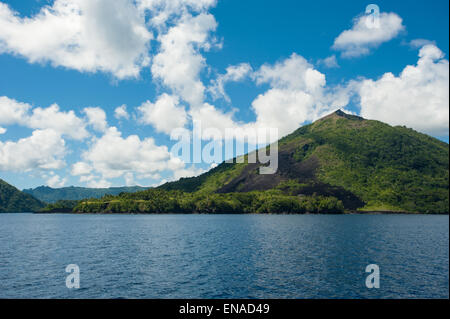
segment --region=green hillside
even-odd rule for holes
[[[411,212],[448,212],[449,168],[449,145],[436,139],[404,127],[393,127],[378,121],[367,120],[338,111],[309,125],[303,127],[279,141],[279,169],[276,175],[258,175],[258,164],[222,164],[215,169],[201,176],[163,185],[162,189],[189,191],[213,191],[221,193],[242,192],[280,188],[288,193],[297,194],[335,196],[342,200],[348,209],[362,208],[368,210],[395,210]]]
[[[24,193],[0,179],[0,213],[23,212],[32,212],[37,211],[44,207],[44,204],[32,196]]]
[[[55,203],[62,200],[66,201],[70,201],[79,200],[87,198],[100,198],[106,195],[118,195],[123,192],[136,192],[145,190],[148,188],[144,187],[135,186],[129,187],[122,187],[100,188],[96,188],[74,187],[53,188],[46,186],[42,186],[32,189],[24,189],[23,192],[29,194],[42,201],[48,203]]]
[[[367,120],[337,111],[309,125],[302,127],[279,141],[279,168],[275,175],[259,175],[259,164],[222,164],[199,177],[187,178],[163,185],[157,189],[114,197],[107,196],[101,200],[81,202],[74,210],[80,212],[118,213],[122,212],[153,213],[173,212],[222,213],[252,212],[287,213],[361,211],[393,211],[415,213],[449,213],[449,145],[436,139],[404,127],[393,127],[378,121]]]

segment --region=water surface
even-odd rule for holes
[[[449,298],[449,216],[403,215],[110,215],[64,215],[0,214],[0,298]],[[66,276],[65,267],[69,264],[77,264],[80,269],[80,289],[68,289],[65,285]],[[379,289],[367,289],[365,267],[370,264],[379,264],[381,275]]]

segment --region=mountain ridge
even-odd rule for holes
[[[148,189],[148,187],[134,186],[113,187],[107,188],[93,188],[70,186],[71,187],[54,188],[47,186],[39,186],[39,187],[27,189],[24,189],[23,192],[31,195],[43,202],[50,203],[56,203],[57,201],[68,200],[72,200],[72,201],[85,199],[88,198],[100,198],[106,195],[118,195],[123,192],[131,193]]]

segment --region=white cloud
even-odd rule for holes
[[[88,183],[88,187],[95,188],[108,188],[112,186],[112,185],[109,181],[102,179],[98,181],[96,181],[94,180]]]
[[[339,63],[338,65],[337,59],[335,55],[332,55],[328,57],[323,59],[318,60],[318,64],[321,65],[325,66],[327,68],[339,68]]]
[[[0,135],[3,134],[5,134],[7,130],[6,128],[0,127]]]
[[[35,170],[53,170],[62,168],[65,164],[63,158],[66,151],[65,142],[57,132],[51,129],[44,130],[35,130],[30,137],[20,139],[16,142],[10,141],[0,142],[0,171],[12,171],[19,172]]]
[[[115,118],[118,119],[129,119],[129,115],[127,111],[127,106],[124,104],[115,109],[114,114]]]
[[[296,89],[308,92],[314,92],[321,88],[326,84],[325,75],[314,69],[312,65],[301,56],[294,53],[289,58],[277,63],[274,65],[264,64],[255,74],[256,84],[269,83],[273,88],[284,89]]]
[[[152,34],[146,29],[144,13],[136,7],[131,0],[55,0],[51,6],[44,6],[35,16],[22,18],[6,4],[0,2],[0,53],[5,52],[25,57],[30,63],[43,62],[49,62],[55,66],[60,66],[84,72],[108,72],[120,79],[138,76],[141,68],[149,64],[149,42],[152,38]]]
[[[112,186],[112,184],[108,181],[104,179],[102,179],[97,176],[89,175],[91,176],[83,176],[80,178],[80,182],[85,182],[87,186],[87,187],[94,188],[108,188]]]
[[[139,121],[146,124],[153,125],[158,132],[164,132],[162,133],[170,134],[173,129],[177,128],[181,128],[185,126],[187,122],[187,115],[184,107],[179,105],[179,100],[176,96],[172,96],[165,93],[159,97],[155,103],[148,101],[142,104],[138,109],[141,115]]]
[[[372,22],[373,17],[370,15],[363,15],[355,18],[351,29],[343,31],[335,40],[332,48],[342,52],[342,57],[350,58],[369,54],[371,48],[375,48],[384,43],[396,37],[405,28],[402,23],[402,19],[395,13],[380,13],[378,26],[375,26]]]
[[[182,16],[176,25],[172,27],[164,34],[158,36],[158,40],[161,44],[159,52],[154,58],[151,70],[154,78],[160,81],[192,106],[199,106],[203,101],[205,88],[200,78],[200,72],[204,69],[206,65],[204,57],[198,52],[202,49],[207,50],[213,45],[209,38],[209,33],[216,29],[217,24],[212,14],[202,13],[194,17],[187,13]]]
[[[417,65],[407,65],[398,77],[391,73],[385,73],[379,80],[363,80],[359,92],[361,100],[361,116],[372,119],[376,119],[394,125],[406,125],[422,132],[440,136],[448,136],[449,128],[449,61],[445,59],[443,52],[433,45],[426,45],[420,50]]]
[[[74,164],[73,164],[72,168],[71,173],[73,176],[81,176],[88,175],[91,173],[92,169],[92,167],[86,163],[82,162],[78,162]]]
[[[414,39],[407,43],[411,48],[416,49],[417,49],[429,44],[436,45],[435,41],[433,41],[425,39]]]
[[[166,182],[170,182],[166,179],[161,179],[161,180],[149,186],[155,188],[162,185],[168,183]]]
[[[39,129],[43,130],[47,129],[51,129],[61,134],[78,140],[86,138],[89,134],[86,130],[84,121],[75,115],[74,111],[62,112],[58,105],[54,104],[46,108],[37,107],[33,109],[32,106],[26,103],[22,103],[4,96],[0,98],[0,124],[9,125],[16,124],[34,129]]]
[[[243,63],[233,66],[229,66],[226,70],[226,74],[219,75],[215,81],[212,81],[212,85],[208,89],[214,99],[219,99],[217,98],[223,97],[227,102],[231,102],[229,97],[225,91],[225,85],[230,82],[234,82],[241,81],[252,73],[252,67],[247,63]]]
[[[181,178],[185,178],[198,176],[206,172],[207,170],[201,168],[197,168],[193,165],[189,166],[191,167],[188,167],[176,170],[173,173],[173,180],[178,180]]]
[[[61,177],[57,175],[54,175],[47,180],[47,185],[53,188],[59,188],[64,187],[67,181],[67,178],[61,178]]]
[[[216,168],[219,164],[215,163],[213,163],[210,165],[210,169]]]
[[[199,13],[205,11],[216,4],[217,0],[138,0],[138,5],[140,9],[146,10],[151,14],[150,23],[156,27],[163,28],[167,22],[176,18],[185,13],[190,11]]]
[[[279,134],[283,136],[293,131],[301,126],[305,121],[312,120],[313,110],[315,103],[314,96],[303,91],[299,90],[280,89],[274,88],[259,96],[252,102],[252,107],[257,116],[256,127],[279,128]]]
[[[212,105],[205,102],[201,107],[196,107],[191,109],[189,113],[193,121],[197,121],[201,124],[202,128],[202,139],[211,139],[215,137],[209,134],[205,129],[214,128],[220,131],[223,137],[226,129],[231,129],[240,127],[240,124],[235,122],[233,119],[233,112],[225,113],[219,110]]]
[[[258,84],[268,83],[272,86],[268,91],[258,96],[252,103],[252,107],[257,117],[256,121],[253,125],[256,127],[269,128],[278,128],[280,137],[284,136],[301,126],[306,122],[314,120],[326,113],[334,109],[342,107],[348,104],[348,96],[344,90],[327,88],[325,75],[314,69],[314,67],[302,57],[294,53],[287,59],[272,65],[264,64],[255,74],[255,79]]]
[[[146,179],[157,180],[161,179],[161,175],[158,173],[150,173],[148,174],[140,174],[137,176],[136,177],[137,179],[142,180]]]
[[[278,128],[279,137],[285,136],[302,125],[336,109],[344,107],[348,104],[351,92],[352,86],[326,88],[325,75],[316,70],[311,64],[302,57],[294,53],[288,58],[273,65],[265,64],[251,75],[257,84],[269,84],[270,88],[264,93],[259,95],[252,103],[252,109],[256,116],[256,121],[248,123],[241,123],[234,120],[235,111],[226,113],[216,108],[212,104],[205,103],[200,107],[192,108],[189,112],[193,120],[201,121],[203,128],[217,128],[223,135],[226,128],[235,129],[248,130]],[[209,139],[214,137],[203,132],[203,139]]]
[[[108,126],[106,119],[106,115],[103,109],[102,109],[98,107],[87,107],[89,108],[84,108],[83,112],[86,114],[88,124],[92,126],[95,130],[99,132],[105,132]]]
[[[126,173],[124,177],[126,186],[136,186],[136,184],[134,180],[134,174],[131,172],[127,172],[129,173]]]
[[[32,107],[28,104],[19,102],[15,100],[9,98],[5,96],[0,96],[0,124],[7,125],[22,123],[28,112]]]
[[[33,109],[31,116],[25,118],[25,125],[37,129],[52,129],[62,135],[65,135],[78,140],[86,138],[89,135],[85,128],[85,124],[83,120],[76,116],[73,110],[66,112],[60,111],[58,104],[54,104],[46,108],[42,108],[38,107]]]
[[[94,139],[93,143],[89,150],[85,151],[82,155],[84,162],[91,166],[93,170],[101,174],[104,179],[115,178],[120,177],[129,172],[141,174],[157,173],[162,171],[179,169],[184,167],[184,163],[179,158],[172,158],[166,146],[157,146],[153,138],[148,138],[141,140],[137,135],[133,135],[123,138],[121,133],[114,127],[110,127],[101,138]]]

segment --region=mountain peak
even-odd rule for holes
[[[347,114],[340,109],[337,110],[333,113],[338,116],[345,117]]]
[[[325,116],[318,120],[324,120],[332,118],[336,119],[339,118],[343,118],[351,120],[358,120],[360,121],[365,119],[359,116],[350,114],[345,112],[340,109],[339,109]]]

